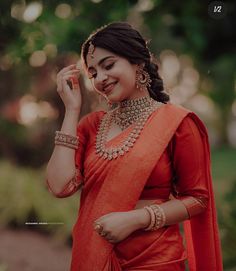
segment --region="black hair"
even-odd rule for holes
[[[83,59],[86,66],[87,66],[87,62],[86,58],[89,50],[90,42],[96,47],[102,48],[114,53],[115,54],[125,58],[132,64],[140,64],[144,63],[144,70],[150,75],[151,83],[151,87],[148,87],[148,90],[151,97],[156,100],[163,103],[167,103],[169,100],[169,96],[164,90],[163,81],[159,75],[158,70],[158,66],[154,58],[151,54],[147,46],[147,42],[145,40],[137,30],[132,27],[129,23],[125,22],[113,22],[98,29],[89,36],[87,40],[83,43],[82,48],[81,55]]]

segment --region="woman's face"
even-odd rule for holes
[[[133,99],[138,98],[144,95],[143,93],[136,88],[135,80],[137,65],[131,64],[128,60],[102,48],[96,47],[93,53],[93,58],[89,55],[87,55],[87,66],[88,72],[94,88],[98,92],[111,102],[118,102],[122,101],[126,99]]]

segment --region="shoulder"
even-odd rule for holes
[[[205,125],[201,119],[194,113],[193,112],[189,112],[183,119],[180,123],[174,135],[174,138],[178,141],[188,141],[192,143],[197,145],[197,142],[203,141],[204,137],[208,142],[208,133]]]
[[[162,125],[165,125],[167,122],[174,127],[178,128],[177,127],[186,115],[190,113],[191,111],[181,106],[173,104],[169,102],[166,104],[160,104],[160,105],[157,109],[152,116],[155,119],[162,123]]]
[[[155,116],[158,120],[159,125],[168,125],[168,127],[172,126],[174,131],[175,130],[174,134],[182,135],[191,134],[196,136],[197,135],[206,136],[207,138],[207,130],[202,120],[192,111],[182,106],[170,103],[166,103],[168,104],[163,104],[157,111]]]
[[[166,116],[168,115],[169,116],[172,118],[178,118],[179,116],[180,122],[178,128],[179,129],[185,129],[189,130],[190,128],[192,129],[196,129],[200,130],[204,132],[206,131],[206,128],[203,122],[196,113],[195,113],[189,109],[186,108],[182,106],[170,103],[166,103],[168,104],[163,105],[161,109]]]
[[[178,127],[176,131],[177,134],[187,134],[187,133],[191,134],[198,133],[198,128],[197,124],[194,119],[193,119],[191,114],[189,114],[184,118],[183,119]]]
[[[92,112],[88,114],[87,114],[81,118],[80,122],[78,123],[86,122],[91,124],[97,122],[99,122],[102,117],[105,113],[105,111],[94,111],[96,112]]]
[[[83,132],[90,130],[97,130],[97,128],[99,124],[101,119],[105,113],[105,111],[94,111],[96,112],[92,112],[86,115],[81,118],[78,124],[78,130],[83,130]]]
[[[187,109],[180,105],[173,104],[169,102],[167,104],[163,104],[161,107],[161,110],[168,114],[168,113],[170,114],[187,115],[187,114],[192,112],[191,110]]]

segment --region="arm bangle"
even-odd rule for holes
[[[79,145],[79,138],[78,136],[74,136],[67,134],[64,133],[60,131],[56,131],[55,140],[55,145],[59,145],[67,147],[74,149],[78,149]]]
[[[166,216],[163,209],[160,205],[154,204],[152,205],[143,207],[146,209],[147,209],[150,215],[151,219],[151,221],[148,227],[144,229],[146,230],[144,231],[149,231],[149,230],[153,231],[158,229],[164,226],[165,226],[166,220]]]

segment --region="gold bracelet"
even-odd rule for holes
[[[166,216],[163,209],[160,205],[154,204],[152,205],[143,207],[149,212],[151,219],[151,221],[148,227],[144,229],[146,230],[144,231],[149,231],[149,230],[153,231],[158,229],[164,226],[166,222]]]
[[[146,230],[144,231],[148,231],[150,230],[154,227],[155,223],[155,214],[153,210],[150,206],[145,206],[144,209],[146,209],[148,212],[150,216],[150,223],[148,227],[144,229]]]
[[[166,222],[166,217],[163,209],[160,205],[154,204],[156,205],[151,205],[152,210],[153,209],[155,216],[155,224],[153,228],[151,230],[153,231],[158,229],[164,226]]]
[[[78,149],[79,145],[79,138],[78,136],[74,136],[67,134],[64,133],[60,131],[56,131],[55,140],[55,145],[60,145],[74,149]]]

